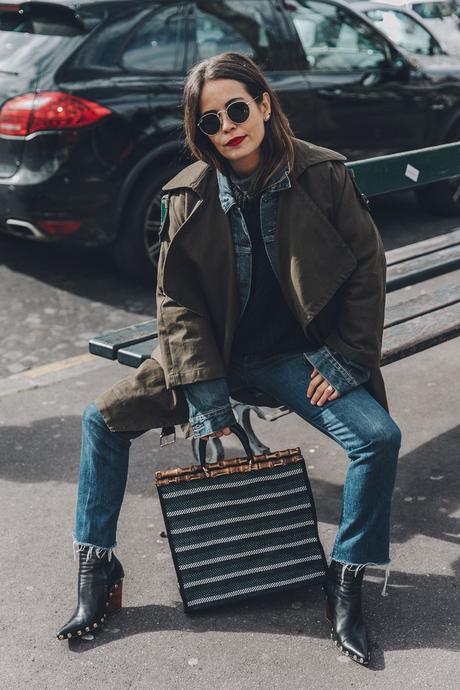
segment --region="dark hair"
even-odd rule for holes
[[[183,99],[184,105],[184,128],[186,145],[195,157],[218,169],[225,174],[228,162],[217,150],[209,138],[196,126],[200,116],[199,104],[202,87],[207,80],[232,79],[243,83],[251,97],[255,98],[265,92],[269,94],[271,102],[271,117],[265,124],[265,135],[261,145],[262,162],[252,188],[253,194],[261,191],[278,168],[287,161],[289,170],[292,169],[294,154],[292,139],[294,135],[278,98],[259,67],[246,55],[235,52],[225,52],[199,62],[192,67],[185,82]]]

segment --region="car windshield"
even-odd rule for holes
[[[383,32],[400,47],[409,52],[425,55],[430,55],[436,53],[442,53],[442,49],[432,34],[410,16],[400,11],[389,9],[375,9],[365,12],[369,19]]]

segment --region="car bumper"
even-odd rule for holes
[[[45,182],[33,185],[13,184],[4,180],[0,180],[0,232],[38,240],[71,242],[89,246],[95,246],[107,244],[113,240],[115,232],[115,220],[113,216],[113,199],[106,183],[95,181],[89,185],[69,184],[64,180],[53,178]]]

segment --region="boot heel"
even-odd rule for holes
[[[118,610],[122,607],[122,600],[123,580],[119,580],[113,587],[109,595],[109,600],[108,604],[107,613],[112,613]]]

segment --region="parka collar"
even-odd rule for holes
[[[291,179],[296,179],[309,167],[328,160],[346,160],[346,156],[332,150],[295,138],[293,140],[295,156],[293,168],[290,174]],[[201,161],[198,161],[186,167],[177,175],[164,185],[163,190],[167,192],[177,189],[189,188],[198,194],[199,198],[203,198],[209,190],[210,176],[214,170],[209,165]]]

